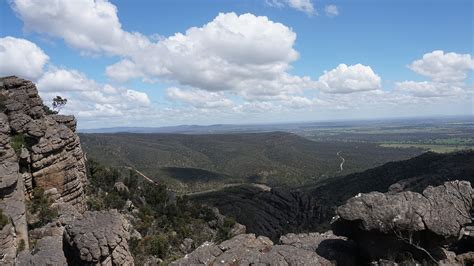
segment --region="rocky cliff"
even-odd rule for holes
[[[119,213],[83,212],[87,209],[84,189],[87,183],[85,160],[81,147],[79,137],[75,134],[76,122],[75,117],[55,114],[44,105],[33,82],[14,77],[0,78],[0,205],[2,220],[0,235],[0,265],[64,265],[70,261],[86,262],[90,264],[110,264],[134,263],[128,249],[127,240],[128,232],[127,223]],[[57,216],[50,215],[51,222],[45,225],[38,223],[38,217],[45,213],[49,214],[57,212]],[[83,236],[88,236],[97,230],[103,230],[94,240]],[[62,248],[69,245],[71,254],[67,254]],[[92,253],[84,255],[82,251],[87,247]],[[94,256],[97,249],[100,251],[98,256]],[[34,209],[39,215],[28,210]],[[113,232],[107,232],[111,227]],[[63,243],[63,238],[68,241]]]

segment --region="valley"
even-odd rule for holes
[[[236,183],[260,183],[275,187],[296,187],[315,184],[325,179],[365,170],[390,161],[407,159],[424,152],[417,148],[397,149],[381,147],[376,144],[338,141],[313,141],[292,133],[282,132],[265,132],[261,133],[192,134],[147,134],[125,133],[103,134],[80,134],[83,147],[88,157],[114,167],[132,167],[155,181],[164,183],[180,193],[186,193],[217,188]],[[344,163],[341,163],[340,153],[344,154]]]

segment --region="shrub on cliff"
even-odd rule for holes
[[[29,208],[30,213],[36,215],[37,219],[35,223],[30,226],[34,228],[40,227],[48,223],[53,221],[54,219],[58,217],[58,212],[57,208],[50,207],[53,202],[49,194],[45,194],[44,189],[40,187],[36,187],[33,191],[33,198],[30,203]]]
[[[6,103],[5,105],[6,99],[7,99],[5,95],[1,94],[0,95],[0,112],[2,112],[6,111]]]
[[[1,208],[0,211],[0,229],[4,229],[2,228],[9,223],[9,220],[8,216],[7,216],[3,214],[3,210]]]

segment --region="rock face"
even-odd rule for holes
[[[31,253],[27,251],[24,251],[20,253],[17,259],[17,264],[20,265],[68,265],[66,258],[62,250],[63,247],[62,236],[47,236],[42,238],[37,241],[34,249]]]
[[[81,212],[85,210],[84,192],[83,186],[87,181],[84,156],[80,146],[79,137],[75,134],[76,122],[73,116],[53,115],[47,115],[44,110],[44,106],[35,86],[32,82],[14,77],[0,78],[0,208],[10,222],[0,230],[0,264],[11,264],[21,249],[29,249],[28,233],[25,202],[29,200],[35,187],[40,187],[52,195],[56,205],[64,203],[71,205],[77,210]],[[38,241],[36,257],[43,254],[51,243],[53,239],[46,239]],[[60,261],[50,260],[54,264]]]
[[[125,218],[115,210],[110,211],[96,212],[86,211],[82,216],[73,220],[70,224],[66,225],[64,235],[66,248],[65,253],[69,263],[73,265],[133,265],[133,258],[129,252],[128,241],[130,237],[130,226]]]
[[[3,132],[11,137],[20,139],[24,142],[16,145],[23,145],[20,161],[13,159],[13,163],[22,166],[17,170],[25,180],[27,194],[31,193],[33,185],[41,187],[46,191],[52,189],[56,193],[55,198],[58,203],[69,203],[81,210],[85,210],[83,185],[86,181],[85,162],[79,139],[75,133],[76,123],[74,117],[61,115],[47,115],[44,110],[44,106],[35,86],[32,82],[14,77],[0,78],[0,92],[3,96],[5,109],[3,113]],[[5,113],[8,119],[5,121]]]
[[[0,230],[0,252],[2,256],[2,261],[6,263],[11,263],[16,256],[17,250],[21,243],[27,248],[28,246],[28,240],[27,225],[25,211],[26,213],[24,191],[25,191],[23,179],[19,172],[18,158],[10,143],[10,129],[7,115],[0,112],[0,206],[5,216],[9,218],[9,223]]]
[[[474,193],[470,183],[465,181],[452,181],[440,186],[426,188],[422,194],[414,192],[386,193],[373,192],[365,194],[360,194],[350,199],[337,209],[338,218],[332,225],[333,229],[336,234],[345,236],[354,241],[358,244],[360,254],[367,261],[373,261],[384,259],[399,261],[411,258],[421,262],[436,262],[447,258],[446,252],[441,247],[455,243],[463,235],[463,227],[471,222],[470,211],[472,207]]]
[[[243,234],[237,236],[218,245],[212,243],[206,242],[184,258],[172,263],[172,265],[334,265],[334,264],[310,250],[296,247],[291,245],[273,245],[273,243],[269,238],[261,236],[257,237],[253,234]]]

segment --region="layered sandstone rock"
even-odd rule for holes
[[[84,156],[80,146],[79,137],[75,134],[76,122],[73,116],[47,115],[44,110],[44,105],[33,82],[13,77],[0,78],[0,208],[10,222],[0,230],[0,264],[12,264],[19,251],[23,249],[29,250],[28,233],[25,202],[29,200],[35,187],[40,187],[53,196],[56,205],[65,204],[73,206],[76,210],[81,212],[85,210],[84,185],[87,181]],[[42,250],[36,257],[44,253],[53,239],[49,238],[37,243]],[[63,239],[58,237],[54,240]],[[50,261],[54,264],[55,260]]]
[[[0,92],[5,98],[4,104],[5,108],[3,117],[7,116],[6,124],[2,123],[6,135],[12,136],[21,136],[24,140],[20,160],[13,158],[11,163],[22,166],[18,169],[26,186],[26,193],[30,194],[34,184],[54,194],[57,203],[70,203],[80,210],[85,210],[83,185],[86,181],[85,161],[78,137],[75,133],[76,122],[73,116],[55,115],[47,115],[44,110],[44,106],[35,86],[32,82],[14,77],[9,77],[0,79]]]
[[[0,261],[7,264],[12,262],[16,255],[18,247],[21,245],[28,249],[28,239],[27,226],[25,212],[26,212],[25,203],[23,179],[19,172],[18,158],[14,150],[11,146],[10,129],[8,122],[8,117],[4,113],[0,113],[0,207],[4,215],[8,218],[9,222],[0,231]]]

